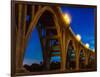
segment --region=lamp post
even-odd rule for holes
[[[78,34],[77,33],[76,38],[79,42],[81,40],[81,36]]]
[[[87,42],[85,45],[86,48],[89,48],[89,44]]]
[[[64,20],[66,23],[67,24],[69,25],[71,22],[71,17],[68,13],[66,13],[64,14],[63,15]]]

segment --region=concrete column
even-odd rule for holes
[[[86,51],[85,54],[85,59],[86,57],[85,63],[86,67],[88,64],[88,60],[89,56],[87,52],[89,51]]]
[[[21,4],[18,5],[18,10],[19,10],[19,13],[18,13],[18,33],[16,37],[17,37],[17,40],[16,40],[16,72],[22,72],[22,71],[25,71],[25,69],[23,68],[23,58],[24,58],[24,51],[25,51],[26,43],[27,43],[27,40],[25,40],[25,29],[26,29],[26,14],[27,14],[27,5],[24,5],[24,8],[23,8],[23,5]],[[22,20],[22,17],[23,17],[23,20]],[[25,10],[23,11],[23,9]],[[24,11],[24,14],[23,14]],[[23,20],[24,20],[24,21]],[[23,21],[23,22],[22,22]]]
[[[22,20],[21,22],[22,12],[22,5],[20,3],[18,6],[19,13],[18,14],[18,32],[16,36],[16,70],[19,69],[20,69],[21,65],[20,59],[21,55],[20,53],[21,49],[20,45],[21,47],[21,24]]]
[[[67,57],[68,50],[70,39],[69,41],[69,37],[67,33],[66,35],[66,41],[65,54],[65,69],[67,70],[66,66],[68,65],[68,69],[69,67],[69,63]]]
[[[33,4],[32,9],[32,15],[31,20],[33,20],[35,15],[35,6]]]
[[[47,45],[46,53],[47,52],[46,55],[47,57],[46,57],[46,68],[48,70],[50,69],[50,51],[48,50],[48,45]],[[47,43],[48,44],[48,43]]]
[[[62,31],[62,49],[61,54],[62,52],[61,57],[61,71],[65,71],[66,70],[65,65],[66,67],[66,36],[65,38],[66,34],[65,36],[65,31],[66,30]]]
[[[75,49],[76,55],[76,70],[79,70],[79,48],[80,47],[76,46],[76,51]]]
[[[66,56],[65,51],[65,38],[66,34],[65,36],[65,30],[64,32],[62,28],[61,30],[59,23],[58,24],[58,20],[56,16],[54,20],[57,30],[57,34],[60,36],[59,39],[61,51],[61,69],[59,70],[64,71],[65,71],[65,60]]]

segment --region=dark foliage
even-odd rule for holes
[[[24,67],[25,69],[31,72],[33,72],[46,71],[47,70],[46,67],[47,66],[43,65],[42,61],[40,64],[34,63],[31,65],[29,65],[25,64]],[[51,62],[50,65],[50,69],[47,69],[50,70],[55,70],[60,69],[60,62]]]

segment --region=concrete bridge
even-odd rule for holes
[[[81,40],[77,39],[76,35],[74,33],[71,28],[69,23],[66,23],[65,19],[64,19],[62,11],[61,11],[59,6],[55,5],[50,6],[44,5],[38,5],[22,3],[16,3],[14,7],[15,7],[16,11],[15,9],[16,27],[16,72],[21,72],[19,71],[23,69],[23,60],[26,46],[29,38],[30,38],[31,34],[35,27],[36,27],[39,33],[40,40],[41,42],[43,57],[43,62],[46,66],[47,69],[51,68],[50,67],[50,61],[51,57],[55,56],[59,56],[61,61],[61,65],[60,70],[61,71],[69,70],[71,67],[70,66],[71,62],[70,60],[70,56],[74,57],[74,68],[71,69],[78,70],[80,70],[82,65],[81,66],[82,62],[85,67],[91,64],[91,63],[93,64],[93,68],[96,68],[96,59],[95,52],[88,48],[83,44]],[[31,18],[28,23],[26,21],[27,15],[30,15]],[[55,47],[56,49],[56,50],[54,49]],[[72,54],[72,55],[70,54],[71,52]]]

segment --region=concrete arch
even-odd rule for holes
[[[59,33],[58,28],[60,31],[60,27],[58,21],[57,16],[53,9],[51,7],[47,6],[42,8],[40,8],[42,9],[38,11],[35,16],[31,23],[27,33],[26,36],[26,43],[28,41],[28,37],[29,37],[33,30],[36,26],[41,16],[47,11],[48,11],[54,16],[52,18],[54,22],[54,26],[56,26],[57,32],[58,35]],[[61,66],[64,68],[62,64]],[[25,52],[24,51],[24,53],[25,53]],[[23,53],[23,55],[24,55],[24,54]],[[43,55],[44,55],[44,54],[43,53]]]
[[[90,57],[93,56],[95,60],[95,54],[94,53],[90,51],[89,55],[88,56],[88,60],[90,60]]]
[[[78,58],[79,62],[79,68],[85,67],[86,63],[86,58],[87,60],[86,55],[86,54],[84,50],[85,49],[80,49]],[[82,64],[80,60],[81,58],[81,53],[80,55],[81,51],[83,53],[83,57],[85,57],[85,60],[82,66],[81,64]]]
[[[26,35],[26,40],[27,40],[30,34],[38,22],[39,19],[45,11],[49,11],[55,16],[53,17],[57,19],[57,17],[54,11],[53,12],[53,8],[52,10],[49,6],[44,6],[46,7],[41,8],[41,10],[37,11],[37,12],[34,18],[30,24],[28,31]]]
[[[91,68],[95,69],[96,67],[96,58],[94,52],[91,52],[91,50],[88,56],[88,67],[86,67],[90,69]]]
[[[70,42],[72,42],[72,45],[75,52],[76,48],[73,40],[71,39],[67,42],[66,49],[66,55],[67,57],[68,49]],[[76,55],[76,54],[75,53],[75,55]]]
[[[70,39],[67,44],[66,46],[66,50],[68,50],[68,45],[69,47],[70,42],[72,42],[72,46],[74,47],[74,50],[76,50],[75,43],[74,45],[74,40]],[[66,51],[66,53],[67,53],[67,52]]]
[[[86,57],[86,54],[85,50],[81,48],[79,51],[78,57],[79,56],[80,58],[80,52],[82,51],[84,56]]]
[[[69,40],[67,45],[66,52],[66,68],[68,64],[67,65],[68,61],[68,58],[67,60],[68,56],[68,51],[69,53],[68,48],[70,44],[70,42],[72,46],[75,54],[75,64],[74,69],[76,66],[76,56],[75,49],[76,51],[75,45],[73,40]],[[72,66],[73,66],[73,65],[72,64]]]

